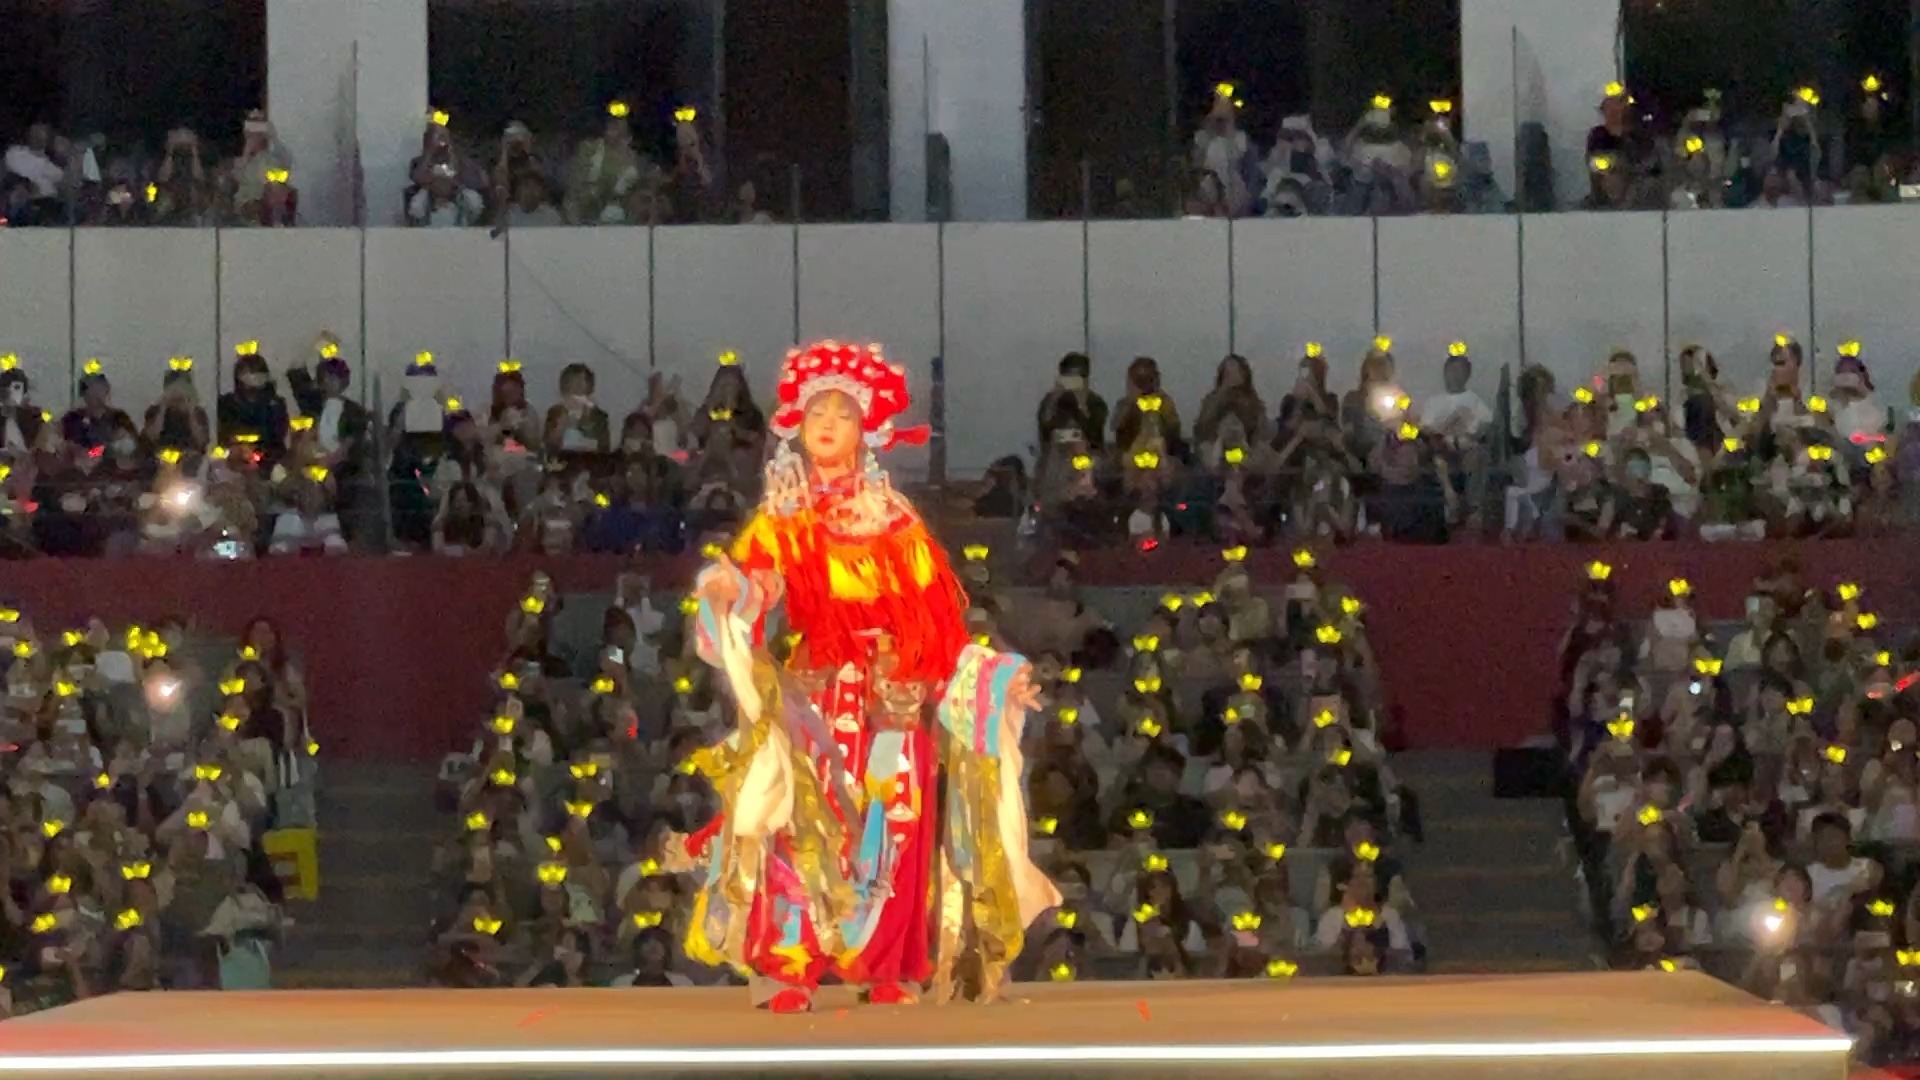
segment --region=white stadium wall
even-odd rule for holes
[[[224,380],[235,343],[259,339],[277,364],[305,358],[322,330],[338,335],[365,397],[393,401],[398,373],[418,350],[434,351],[453,390],[478,401],[503,354],[521,360],[537,401],[552,398],[559,368],[578,360],[599,372],[601,399],[618,414],[639,400],[651,372],[679,376],[689,396],[702,394],[719,351],[737,351],[763,394],[774,363],[797,335],[881,341],[911,373],[922,401],[934,357],[945,354],[949,465],[961,474],[1031,447],[1034,407],[1062,352],[1081,349],[1093,356],[1096,388],[1117,398],[1125,366],[1138,354],[1158,357],[1169,389],[1190,417],[1226,351],[1247,355],[1270,402],[1285,392],[1305,341],[1324,342],[1340,387],[1352,385],[1358,358],[1375,332],[1393,336],[1403,383],[1417,396],[1437,389],[1447,342],[1469,342],[1478,390],[1492,398],[1502,365],[1543,364],[1565,385],[1590,376],[1613,346],[1633,349],[1651,385],[1667,381],[1669,358],[1690,341],[1712,348],[1733,383],[1758,385],[1773,333],[1793,333],[1820,353],[1811,378],[1824,382],[1838,341],[1860,337],[1883,399],[1900,404],[1920,363],[1920,271],[1902,257],[1920,244],[1920,211],[1898,207],[1823,210],[1226,222],[998,223],[522,230],[509,239],[480,230],[0,230],[0,352],[18,352],[47,405],[64,405],[80,361],[101,357],[124,405],[142,407],[156,397],[168,355],[199,357],[203,396]]]

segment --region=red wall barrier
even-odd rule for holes
[[[563,559],[336,558],[225,564],[138,560],[0,562],[0,597],[23,608],[46,633],[97,614],[112,623],[182,614],[213,633],[236,634],[253,615],[274,618],[306,657],[315,724],[324,754],[352,758],[432,758],[452,747],[488,699],[487,673],[503,652],[505,618],[536,568],[551,573],[561,591],[608,591],[626,559],[580,557]],[[1865,586],[1871,607],[1892,620],[1920,620],[1920,576],[1900,539],[1762,545],[1648,544],[1603,548],[1555,546],[1414,548],[1375,544],[1327,554],[1330,575],[1353,585],[1367,603],[1374,642],[1409,746],[1494,748],[1544,731],[1555,675],[1555,655],[1583,563],[1597,557],[1613,563],[1623,613],[1645,612],[1671,575],[1690,579],[1704,619],[1735,619],[1760,568],[1790,550],[1798,554],[1807,584],[1827,586],[1849,579]],[[1089,585],[1197,585],[1211,580],[1221,566],[1215,550],[1168,548],[1149,554],[1127,551],[1083,553],[1083,578]],[[1285,550],[1254,551],[1248,562],[1257,582],[1270,587],[1292,576]],[[691,562],[649,567],[663,587],[690,579]]]

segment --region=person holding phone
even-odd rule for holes
[[[1077,432],[1096,456],[1104,451],[1109,408],[1105,400],[1089,387],[1091,361],[1084,353],[1068,353],[1059,361],[1057,381],[1043,398],[1038,413],[1040,456],[1045,461],[1051,448]]]

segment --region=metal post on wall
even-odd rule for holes
[[[224,382],[224,360],[226,348],[223,338],[224,321],[223,312],[224,290],[224,277],[221,271],[223,263],[223,239],[224,229],[216,226],[214,230],[213,263],[214,284],[213,297],[213,335],[214,347],[213,366],[214,370],[213,391],[216,396]],[[217,411],[214,421],[217,425]],[[217,427],[214,434],[218,436]]]
[[[936,222],[936,352],[931,362],[930,415],[932,430],[928,462],[928,483],[938,491],[946,487],[948,443],[947,438],[946,377],[945,359],[947,350],[945,235],[946,222]]]
[[[792,284],[791,307],[791,342],[797,346],[801,339],[800,284],[801,266],[800,250],[801,168],[797,163],[790,167],[792,214],[790,230],[791,244],[791,276]]]
[[[511,250],[513,230],[507,213],[502,213],[497,232],[501,239],[503,284],[502,309],[503,331],[502,359],[514,356],[513,344],[512,263]]]
[[[1819,328],[1815,274],[1815,245],[1814,208],[1810,199],[1806,211],[1807,251],[1807,290],[1809,314],[1808,338],[1803,367],[1808,373],[1810,392],[1817,392],[1820,369],[1819,358]]]
[[[1227,333],[1229,354],[1237,354],[1237,279],[1235,267],[1235,243],[1236,231],[1233,217],[1228,215],[1227,222],[1226,265],[1227,275]]]
[[[1373,333],[1376,337],[1382,333],[1381,320],[1380,259],[1379,220],[1377,213],[1369,213],[1370,230],[1371,270],[1370,277]]]
[[[1082,198],[1081,235],[1082,245],[1082,256],[1080,263],[1082,270],[1081,294],[1082,354],[1091,357],[1090,260],[1090,232],[1092,188],[1092,166],[1090,160],[1082,159],[1081,164]]]
[[[650,370],[658,370],[656,337],[657,315],[657,263],[656,244],[657,226],[647,226],[647,259],[648,271],[646,288],[648,305],[647,336],[648,361]]]
[[[1513,159],[1515,171],[1517,321],[1519,369],[1524,372],[1527,365],[1525,229],[1527,201],[1521,191],[1522,180],[1519,108],[1520,102],[1518,68],[1518,28],[1513,26],[1510,30],[1510,90],[1512,105],[1512,127]]]
[[[1667,401],[1672,402],[1672,378],[1671,371],[1673,359],[1671,325],[1670,217],[1669,211],[1663,207],[1660,214],[1661,230],[1662,341],[1662,346],[1664,361],[1662,394]],[[1670,408],[1669,415],[1676,415]]]
[[[66,393],[75,393],[80,365],[78,343],[77,314],[77,254],[78,238],[76,196],[70,187],[66,208],[68,247],[67,274],[68,302],[68,351],[69,369]]]

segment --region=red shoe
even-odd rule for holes
[[[868,991],[867,1000],[870,1005],[895,1005],[914,1004],[918,1002],[918,994],[899,983],[888,982],[873,985]]]
[[[768,1000],[765,1006],[770,1012],[777,1014],[795,1014],[809,1012],[811,1007],[811,997],[809,992],[799,987],[788,987],[781,990]]]

